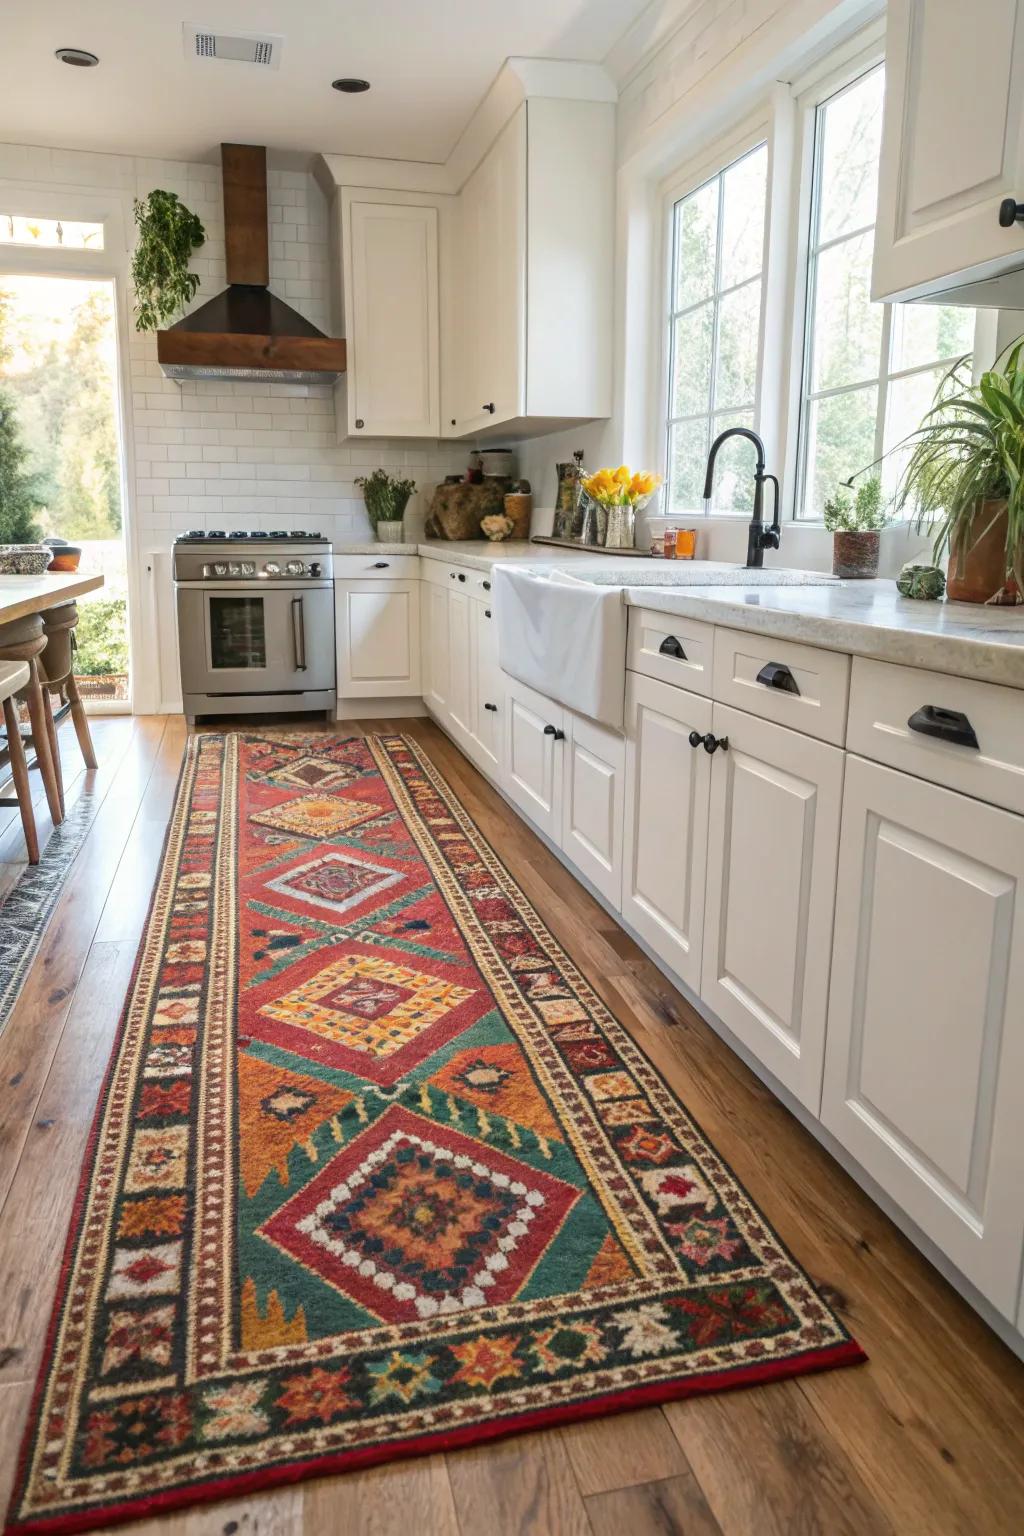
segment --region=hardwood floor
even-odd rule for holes
[[[160,1536],[406,1536],[412,1519],[418,1536],[794,1536],[905,1536],[999,1536],[1024,1530],[1024,1368],[701,1019],[431,723],[376,721],[368,729],[404,729],[422,741],[561,943],[681,1097],[869,1353],[866,1366],[651,1409],[214,1505],[130,1528]],[[186,731],[180,717],[99,720],[93,723],[100,769],[86,776],[70,728],[61,732],[69,806],[87,789],[100,799],[99,811],[0,1045],[0,1495],[4,1505],[43,1342],[71,1202],[90,1121],[156,873]],[[16,812],[0,812],[0,894],[18,877],[24,855]],[[50,827],[40,788],[40,837],[44,844]]]

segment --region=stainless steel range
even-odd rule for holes
[[[332,719],[336,703],[336,678],[333,561],[330,541],[312,532],[257,530],[231,533],[197,530],[176,539],[173,554],[183,708],[191,724],[199,715],[325,710]]]

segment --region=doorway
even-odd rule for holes
[[[127,562],[124,535],[122,453],[118,404],[118,340],[113,279],[2,271],[0,275],[0,479],[14,491],[0,506],[0,542],[29,542],[37,538],[63,540],[80,552],[79,570],[104,575],[103,588],[80,599],[75,669],[82,697],[93,712],[129,711],[131,700]]]

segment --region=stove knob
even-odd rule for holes
[[[278,562],[274,561],[266,561],[263,568],[266,575],[271,576],[275,576],[280,574],[280,566]]]
[[[228,566],[222,563],[216,563],[213,567],[213,572],[215,576],[222,577],[228,575]]]
[[[241,563],[241,572],[243,576],[250,577],[254,576],[256,571],[255,563],[246,561]]]
[[[315,578],[322,576],[322,564],[318,561],[312,561],[310,563],[308,572],[310,577]]]
[[[303,561],[299,560],[289,560],[286,564],[286,573],[289,575],[303,575],[305,572],[305,566]]]

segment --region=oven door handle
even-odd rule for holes
[[[295,669],[299,671],[307,670],[304,615],[304,604],[302,596],[297,596],[291,599],[291,609],[293,638],[295,657]]]

